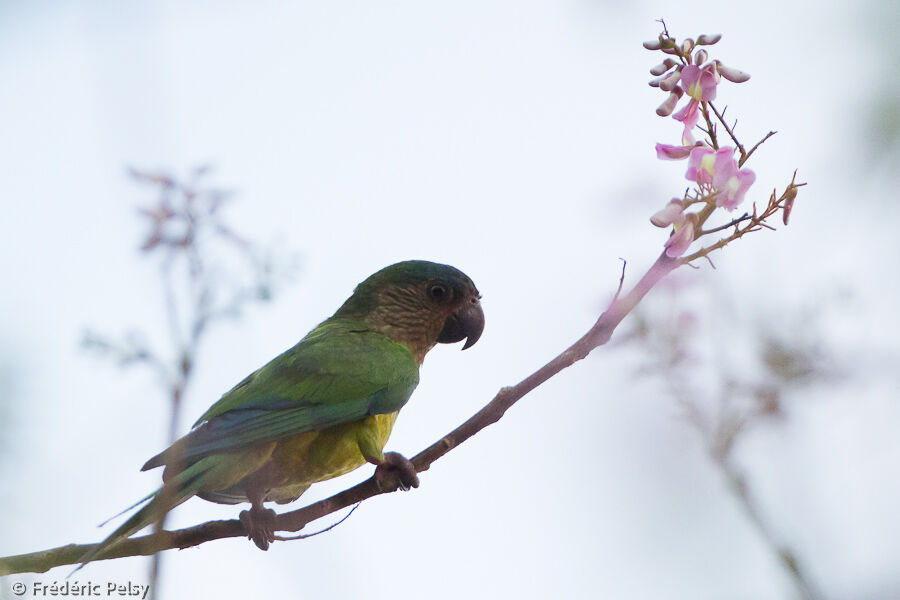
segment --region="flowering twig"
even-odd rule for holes
[[[754,171],[743,168],[755,151],[776,132],[771,130],[747,151],[735,133],[736,119],[731,126],[725,118],[725,108],[720,112],[713,103],[721,78],[736,83],[748,82],[750,75],[710,58],[707,48],[719,42],[722,35],[701,35],[696,40],[688,38],[679,43],[662,23],[663,30],[658,39],[643,43],[646,49],[661,51],[669,57],[649,71],[656,77],[649,84],[670,94],[656,111],[659,116],[671,116],[684,124],[680,145],[657,144],[657,157],[667,160],[689,160],[685,176],[695,186],[680,198],[675,198],[650,218],[655,226],[673,229],[665,246],[670,257],[684,256],[692,244],[702,237],[734,227],[735,233],[681,259],[687,264],[700,257],[709,258],[709,253],[719,249],[748,233],[771,227],[766,221],[780,211],[784,211],[786,225],[798,188],[806,184],[796,182],[796,173],[780,198],[772,197],[765,211],[736,219],[725,225],[704,228],[717,209],[736,210],[756,178]],[[723,146],[718,137],[718,125],[722,125],[735,147]],[[695,141],[693,134],[695,128],[707,134],[705,141]],[[676,113],[676,105],[684,95],[689,101]],[[687,212],[688,208],[700,204],[699,212]],[[697,127],[701,114],[705,122],[705,128]],[[744,227],[737,227],[744,220],[750,222]]]
[[[765,221],[780,211],[789,216],[790,212],[790,205],[796,196],[796,190],[807,183],[795,183],[796,171],[791,181],[780,196],[776,196],[776,191],[772,192],[765,210],[758,214],[754,203],[753,214],[742,216],[725,225],[704,231],[703,234],[715,232],[734,227],[734,231],[729,235],[722,238],[713,244],[680,259],[682,262],[688,263],[701,257],[708,257],[708,255],[747,234],[765,228],[774,229]],[[747,223],[740,227],[738,226],[742,223]]]

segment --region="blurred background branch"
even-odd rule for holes
[[[825,598],[805,567],[805,561],[766,516],[770,509],[760,505],[753,480],[740,465],[736,455],[741,440],[757,428],[764,428],[789,417],[784,405],[808,387],[832,381],[841,375],[833,360],[817,342],[819,325],[811,315],[796,315],[792,318],[758,315],[753,326],[744,328],[742,334],[735,323],[722,323],[709,313],[697,308],[696,295],[693,304],[685,301],[685,296],[704,287],[704,281],[696,277],[677,277],[661,287],[660,293],[636,315],[635,325],[622,341],[641,348],[643,356],[638,372],[641,376],[657,378],[677,405],[685,422],[695,431],[710,462],[719,472],[734,500],[773,556],[791,579],[799,596],[805,600]],[[722,359],[735,335],[746,334],[748,329],[755,335],[751,356],[744,356],[737,367]],[[794,328],[775,331],[772,324],[781,321],[793,322]],[[729,306],[727,299],[716,298],[715,305]]]
[[[163,348],[155,348],[140,327],[130,331],[118,340],[90,330],[83,336],[83,346],[123,367],[141,366],[153,372],[169,405],[168,431],[162,448],[169,445],[179,437],[183,401],[205,340],[211,328],[223,320],[240,318],[249,304],[269,301],[281,283],[295,274],[296,259],[243,238],[224,219],[223,210],[232,199],[232,192],[207,183],[211,168],[204,166],[193,169],[185,179],[179,179],[169,174],[130,169],[129,173],[134,182],[154,190],[156,197],[153,203],[140,209],[139,214],[147,228],[140,248],[145,257],[158,262],[160,295],[168,329],[168,344]],[[150,578],[150,592],[156,591],[161,565],[161,554],[155,554],[152,559]],[[157,532],[164,528],[165,516],[156,525]]]

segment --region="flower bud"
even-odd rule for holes
[[[662,209],[653,214],[650,219],[651,223],[656,227],[665,228],[683,220],[683,207],[681,202],[677,199],[673,199]]]
[[[664,74],[676,64],[674,60],[667,58],[661,63],[653,67],[650,71],[651,75],[659,76]]]
[[[698,65],[703,65],[707,61],[708,57],[708,52],[704,49],[702,49],[697,51],[694,55],[694,59],[693,64]]]
[[[672,114],[676,106],[680,96],[680,88],[675,88],[666,99],[656,110],[656,114],[662,117],[666,117]]]
[[[686,38],[682,43],[681,48],[683,55],[689,56],[694,46],[694,40],[690,38]]]
[[[721,34],[703,34],[698,37],[697,42],[696,40],[697,45],[712,45],[716,43],[721,40],[722,36]]]
[[[661,49],[661,40],[651,40],[650,41],[646,41],[642,43],[643,47],[649,50],[657,50]]]
[[[681,72],[677,70],[661,80],[659,84],[659,88],[664,91],[671,92],[675,88],[677,83],[681,77]]]
[[[725,66],[721,61],[717,60],[715,62],[717,72],[723,77],[728,80],[735,83],[743,83],[750,79],[750,74],[744,72],[734,68]]]
[[[797,187],[791,187],[785,195],[785,201],[783,207],[783,222],[786,227],[789,223],[789,220],[794,204],[797,194]]]

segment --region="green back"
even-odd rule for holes
[[[366,328],[359,320],[333,317],[319,325],[297,344],[243,380],[206,411],[195,424],[195,428],[166,451],[147,461],[145,469],[176,461],[192,461],[212,453],[232,451],[364,418],[370,415],[395,412],[405,404],[418,383],[418,365],[408,348]]]

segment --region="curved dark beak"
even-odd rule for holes
[[[466,339],[463,350],[467,349],[476,343],[483,332],[485,321],[484,314],[478,299],[473,297],[470,301],[465,302],[463,306],[447,318],[443,328],[436,340],[440,343],[454,343]]]

